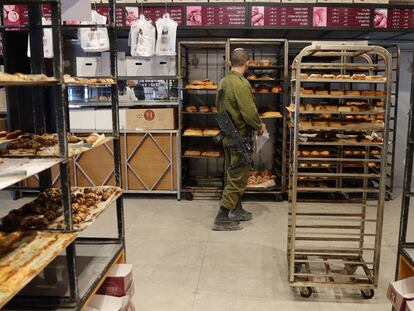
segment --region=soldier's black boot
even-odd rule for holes
[[[241,202],[241,200],[239,200],[237,204],[235,209],[229,211],[229,219],[237,221],[248,221],[252,220],[252,213],[247,211],[243,209]]]
[[[219,211],[214,221],[212,229],[215,231],[232,231],[241,230],[242,228],[239,223],[238,221],[232,220],[229,217],[229,209],[223,208],[225,207],[220,207]]]

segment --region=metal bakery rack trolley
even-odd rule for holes
[[[247,78],[251,84],[255,92],[255,97],[257,108],[262,120],[266,125],[271,136],[270,140],[255,158],[253,162],[253,170],[258,171],[269,170],[274,177],[274,185],[267,187],[248,187],[246,193],[250,193],[258,195],[263,194],[271,194],[275,196],[275,200],[282,200],[282,194],[287,192],[286,178],[287,170],[286,160],[287,136],[286,128],[285,124],[287,111],[285,108],[289,105],[288,78],[288,41],[284,39],[237,39],[231,38],[227,40],[226,55],[226,71],[230,71],[230,56],[232,51],[236,48],[243,48],[249,53],[250,57],[253,62],[247,74]],[[270,117],[266,117],[265,112],[278,113]]]
[[[182,190],[184,198],[191,199],[195,196],[202,198],[209,197],[217,198],[223,189],[224,161],[222,147],[214,141],[212,135],[203,135],[204,130],[217,129],[215,102],[217,87],[213,87],[225,76],[225,41],[180,41],[179,45],[178,66],[180,74],[180,86],[182,94],[182,100],[180,117],[182,156],[181,166],[182,174]],[[196,80],[203,80],[209,79],[208,83],[214,83],[212,87],[200,85],[192,87],[187,86]],[[187,136],[187,129],[196,129]]]
[[[312,294],[312,287],[331,287],[359,289],[363,298],[371,298],[378,284],[385,190],[388,141],[388,122],[390,115],[391,69],[391,55],[386,49],[361,42],[342,43],[338,42],[314,42],[311,46],[305,47],[294,60],[292,77],[291,134],[292,160],[290,164],[290,196],[288,242],[289,281],[291,286],[300,288],[301,295],[309,298]],[[362,199],[356,202],[321,204],[298,202],[298,193],[307,191],[325,193],[361,193]],[[384,69],[378,76],[376,69]],[[349,187],[358,182],[360,187]],[[369,199],[371,193],[376,195]]]
[[[61,15],[61,2],[57,0],[7,0],[0,3],[13,4],[27,4],[29,9],[29,24],[25,26],[0,26],[3,29],[23,28],[29,30],[31,51],[30,66],[31,73],[27,77],[46,73],[43,56],[43,28],[53,28],[53,77],[34,80],[0,82],[0,85],[6,85],[6,92],[17,93],[24,89],[39,93],[49,91],[51,95],[50,100],[54,105],[55,109],[51,114],[57,121],[48,120],[45,113],[45,99],[41,96],[35,96],[32,101],[31,111],[24,111],[37,121],[33,130],[36,134],[42,134],[52,130],[58,133],[58,154],[43,157],[29,156],[4,158],[0,168],[0,190],[9,187],[32,176],[46,171],[58,163],[60,174],[60,189],[52,190],[61,195],[58,205],[63,211],[58,228],[44,227],[38,230],[1,232],[0,236],[15,242],[7,247],[0,246],[0,309],[4,306],[9,309],[60,308],[82,309],[97,289],[113,264],[125,261],[125,252],[122,190],[120,188],[120,148],[116,61],[115,0],[109,0],[109,23],[105,25],[92,25],[92,27],[107,27],[111,45],[110,49],[111,69],[111,101],[113,125],[112,137],[104,139],[102,143],[106,143],[110,138],[113,142],[115,187],[111,187],[114,193],[96,206],[95,217],[77,226],[72,212],[73,206],[73,191],[83,192],[84,188],[70,188],[70,165],[69,156],[73,151],[68,143],[68,123],[67,84],[64,79],[63,48],[63,30],[67,28],[91,27],[91,25],[62,26]],[[88,225],[93,224],[100,213],[116,200],[116,219],[117,238],[92,238],[78,237],[79,232]],[[41,25],[41,7],[45,4],[50,4],[52,25]],[[6,72],[10,70],[7,58],[13,56],[13,42],[7,42],[7,35],[4,40]],[[51,181],[45,182],[41,177],[39,190],[44,190],[52,185]],[[89,191],[103,191],[107,188],[98,187]],[[16,106],[20,102],[9,102],[9,106]],[[85,152],[94,148],[86,148]],[[51,282],[46,284],[42,280]]]

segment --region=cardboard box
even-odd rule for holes
[[[387,297],[394,307],[396,311],[404,311],[406,306],[406,301],[414,300],[414,277],[410,277],[399,281],[390,282],[387,293]]]
[[[0,131],[6,131],[7,129],[7,119],[5,118],[0,118]]]
[[[101,57],[76,57],[76,75],[80,77],[91,77],[102,76],[102,66],[101,61],[102,63]]]
[[[137,57],[127,56],[126,59],[126,64],[127,68],[126,69],[126,73],[128,77],[145,76],[151,76],[152,74],[152,64],[153,58],[149,58]]]
[[[95,109],[93,108],[82,108],[80,109],[70,109],[69,112],[70,127],[71,131],[76,130],[95,130]]]
[[[0,112],[7,112],[7,106],[6,97],[6,93],[5,88],[1,88],[0,91]]]
[[[133,284],[133,280],[132,265],[130,264],[118,264],[113,267],[97,292],[97,294],[102,295],[109,295],[113,296],[120,297],[128,295],[128,290],[134,290]]]
[[[89,310],[109,311],[120,311],[122,310],[123,302],[122,298],[104,295],[100,295],[96,294],[91,299],[88,305],[88,308],[92,308]]]
[[[103,52],[101,55],[101,75],[105,77],[111,76],[110,57],[110,52]],[[127,66],[126,65],[126,53],[124,52],[117,52],[117,60],[118,76],[126,76],[126,70]]]
[[[177,71],[176,66],[176,57],[174,56],[155,56],[153,59],[152,63],[151,72],[151,76],[176,76]]]
[[[155,109],[149,108],[144,109],[128,109],[126,113],[126,130],[157,129],[175,129],[176,127],[175,108],[159,108]]]

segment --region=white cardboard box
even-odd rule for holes
[[[106,77],[111,76],[110,57],[110,53],[108,52],[103,52],[101,55],[101,75]],[[126,76],[126,53],[124,52],[117,52],[117,60],[118,76]]]
[[[104,108],[106,109],[96,109],[95,112],[95,128],[97,131],[102,130],[112,130],[112,110],[108,108]],[[121,130],[125,129],[126,125],[126,110],[128,109],[119,109],[119,122],[120,128]]]
[[[93,108],[85,108],[87,109],[81,108],[83,109],[71,109],[69,110],[69,114],[70,126],[71,130],[95,130],[95,109]]]
[[[387,293],[387,297],[394,307],[396,311],[404,311],[405,309],[406,301],[414,299],[414,277],[410,277],[399,281],[390,282]]]
[[[147,58],[137,57],[127,56],[126,59],[127,72],[127,76],[133,77],[136,76],[151,76],[152,74],[152,58]]]
[[[150,76],[176,76],[177,71],[176,68],[176,57],[174,56],[155,56],[152,61],[151,72]]]
[[[120,297],[128,295],[128,291],[133,283],[133,279],[132,266],[131,264],[116,264],[111,270],[107,276],[99,289],[97,293],[101,295],[108,295]]]
[[[91,310],[108,311],[121,311],[122,309],[123,303],[123,299],[119,297],[115,297],[106,295],[94,295],[91,299],[88,306],[90,308],[94,308]]]
[[[83,77],[92,77],[101,76],[102,74],[102,70],[101,57],[76,57],[76,76]]]

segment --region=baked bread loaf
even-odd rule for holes
[[[305,73],[301,73],[300,75],[300,79],[305,80],[309,78],[309,75]]]
[[[306,109],[305,107],[306,112],[310,112],[315,111],[315,107],[311,104],[307,104],[305,105]]]
[[[361,95],[360,91],[356,90],[348,90],[344,93],[348,96],[359,96]]]
[[[222,153],[220,151],[216,150],[206,150],[201,153],[201,156],[206,157],[208,157],[217,158],[222,156]]]
[[[197,112],[197,107],[193,105],[189,106],[188,106],[185,108],[186,112],[190,112],[192,113]]]
[[[370,75],[366,77],[367,80],[376,81],[384,81],[385,79],[385,77],[381,75]]]
[[[341,127],[342,125],[342,123],[337,121],[332,121],[330,122],[329,123],[329,127]]]
[[[306,110],[306,105],[304,104],[300,104],[299,109],[300,112],[305,112]],[[290,111],[295,111],[295,107],[291,107],[294,109]]]
[[[378,91],[375,91],[375,96],[382,97],[380,96],[385,96],[386,95],[385,91],[380,90],[376,90]]]
[[[300,126],[303,127],[307,127],[312,126],[312,122],[310,121],[300,120],[299,123]]]
[[[325,90],[316,90],[315,93],[315,95],[329,95],[329,91]]]
[[[313,95],[314,93],[314,91],[310,89],[301,88],[300,90],[300,94],[303,95]]]
[[[268,111],[261,114],[262,119],[263,118],[280,118],[281,116],[280,112],[270,111]]]
[[[201,156],[201,152],[203,152],[199,149],[195,148],[191,148],[186,150],[185,149],[184,156]]]
[[[212,106],[210,109],[210,112],[215,113],[219,112],[218,111],[216,106]]]
[[[309,79],[318,79],[322,78],[322,75],[321,74],[317,74],[313,73],[315,74],[310,74],[309,77]]]
[[[269,93],[270,91],[269,87],[265,85],[261,85],[257,87],[256,91],[259,93]]]
[[[351,79],[354,80],[366,80],[367,76],[364,74],[353,74]]]
[[[342,90],[331,90],[330,93],[331,94],[329,95],[340,96],[344,95],[344,91]]]
[[[202,131],[202,135],[205,136],[215,136],[219,134],[220,133],[220,129],[216,129],[215,128],[211,129],[205,129]]]
[[[205,105],[199,107],[199,112],[204,113],[206,113],[210,111],[210,108],[207,106],[203,106]]]
[[[282,86],[276,86],[272,88],[271,91],[273,93],[281,93],[283,90]]]
[[[247,75],[246,79],[249,80],[256,80],[257,78],[258,77],[254,74],[251,74]]]
[[[363,90],[361,93],[362,96],[375,96],[376,94],[376,92],[372,90]]]
[[[351,108],[352,107],[346,106],[342,106],[338,107],[338,112],[350,112],[352,111]]]
[[[338,75],[337,74],[336,79],[340,80],[351,79],[351,75],[345,74],[340,74],[342,75]]]
[[[325,108],[326,111],[335,112],[337,112],[339,107],[335,105],[326,105]]]
[[[184,130],[183,136],[201,136],[203,135],[203,131],[202,129],[192,128],[186,128],[188,129]]]
[[[335,79],[335,75],[331,74],[325,74],[321,76],[323,77],[321,78],[326,79]]]
[[[328,122],[324,121],[314,121],[313,124],[313,126],[320,127],[328,127]]]

